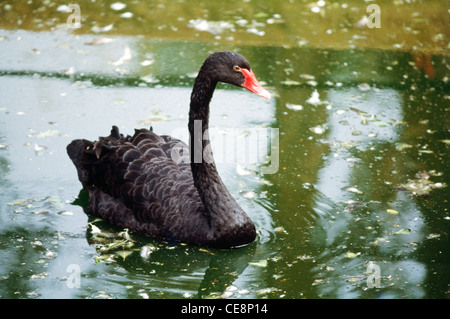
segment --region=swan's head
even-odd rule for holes
[[[271,95],[266,89],[264,89],[255,76],[250,67],[250,65],[246,58],[237,53],[228,51],[223,51],[214,53],[207,58],[204,65],[208,66],[215,80],[218,81],[231,84],[242,87],[258,95],[267,99],[270,99]]]

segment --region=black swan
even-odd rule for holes
[[[271,95],[260,84],[254,75],[246,58],[234,52],[224,51],[212,54],[204,62],[195,81],[191,96],[189,118],[190,148],[184,143],[169,136],[160,136],[147,129],[135,130],[134,136],[123,136],[114,125],[109,137],[101,137],[96,142],[80,139],[72,141],[67,147],[67,152],[76,167],[80,182],[91,198],[86,212],[98,216],[111,223],[153,237],[160,237],[167,240],[217,248],[231,248],[245,245],[255,241],[256,231],[253,223],[226,188],[216,169],[208,139],[204,134],[208,128],[209,116],[209,104],[218,81],[233,84],[246,89],[269,100]],[[190,154],[185,159],[179,154]]]

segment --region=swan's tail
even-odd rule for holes
[[[99,174],[99,168],[102,167],[102,162],[106,161],[107,154],[112,145],[116,145],[123,137],[116,126],[113,126],[110,136],[101,138],[96,142],[92,142],[88,140],[82,139],[73,140],[67,147],[67,153],[77,170],[79,179],[83,186],[85,188],[95,182]]]

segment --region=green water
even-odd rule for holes
[[[80,3],[82,28],[70,31],[65,23],[69,14],[59,2],[1,1],[0,36],[0,298],[416,298],[448,298],[449,277],[449,113],[448,18],[442,1],[389,4],[381,1],[382,19],[381,29],[353,28],[365,11],[365,4],[321,1],[279,2],[227,2],[221,7],[211,2],[183,2],[133,1],[120,10],[111,9],[112,2]],[[74,138],[92,139],[107,134],[114,123],[123,133],[131,134],[134,128],[152,126],[156,132],[187,138],[187,116],[190,91],[196,72],[208,53],[225,49],[234,50],[246,56],[259,80],[275,95],[270,102],[228,85],[219,85],[211,105],[211,126],[218,133],[214,142],[219,171],[227,187],[256,224],[258,237],[254,244],[236,250],[215,250],[170,243],[133,234],[123,235],[123,231],[85,215],[82,208],[87,202],[64,147]],[[238,132],[233,146],[268,155],[241,162],[233,161],[234,148],[221,149],[232,130]],[[397,12],[403,13],[395,22],[390,17]],[[277,168],[264,175],[264,166]],[[263,144],[258,133],[268,134]]]

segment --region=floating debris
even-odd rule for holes
[[[124,63],[130,61],[132,57],[130,48],[125,46],[123,55],[117,61],[111,62],[107,62],[112,65],[117,66],[124,64]]]
[[[317,90],[314,90],[314,91],[309,99],[306,100],[306,102],[312,105],[316,106],[322,103],[322,102],[319,97],[319,92],[318,94]]]
[[[392,215],[397,215],[400,213],[396,210],[392,209],[386,209],[386,212]]]
[[[361,91],[367,91],[371,89],[370,85],[367,83],[362,83],[358,85],[358,89]]]
[[[430,234],[425,238],[428,239],[435,239],[440,237],[442,235],[438,234]]]
[[[224,32],[225,30],[229,30],[234,31],[234,25],[228,22],[224,21],[210,21],[202,19],[191,19],[188,23],[188,27],[193,28],[199,31],[209,32],[215,35]]]
[[[91,28],[92,31],[96,33],[108,32],[112,30],[113,28],[113,24],[109,24],[111,25],[108,25],[104,27],[95,26]]]
[[[265,260],[262,260],[258,262],[249,262],[249,266],[250,265],[263,268],[266,267],[267,267],[267,259],[263,259]]]
[[[281,81],[281,84],[287,86],[296,86],[301,84],[300,82],[292,80],[284,80],[286,81]]]
[[[317,126],[309,128],[310,131],[316,134],[323,134],[325,132],[325,128],[324,128],[320,126]]]
[[[290,104],[286,104],[286,107],[289,109],[296,111],[303,110],[303,106],[302,105]]]
[[[280,226],[278,228],[277,226],[274,230],[274,233],[279,234],[288,234],[288,232],[283,228],[285,227]]]
[[[72,9],[67,5],[61,5],[56,8],[57,13],[58,12],[67,13],[71,13],[72,11]]]
[[[118,11],[122,10],[123,9],[126,7],[126,4],[120,2],[116,2],[110,5],[111,9]]]
[[[359,190],[355,187],[349,187],[344,190],[346,191],[358,194],[363,194],[363,192]]]
[[[315,258],[312,256],[308,255],[304,254],[306,255],[297,256],[297,260],[298,259],[302,261],[310,260],[314,260]]]
[[[243,197],[248,199],[252,199],[256,198],[256,193],[252,191],[241,191],[240,193]]]
[[[411,229],[407,228],[403,228],[395,232],[393,232],[393,234],[398,235],[403,235],[411,233]]]
[[[59,212],[58,215],[63,216],[73,216],[73,212],[65,211],[61,211],[63,212]]]
[[[358,28],[362,28],[367,26],[368,19],[367,16],[362,17],[359,21],[355,23],[355,26]]]
[[[124,260],[130,255],[134,252],[133,251],[127,250],[119,250],[121,251],[117,251],[114,253],[118,256],[122,257],[123,261]]]
[[[239,289],[235,286],[232,285],[228,286],[225,290],[225,292],[221,295],[221,299],[222,298],[226,299],[230,297],[234,294],[234,292],[238,290]]]
[[[148,66],[153,64],[154,62],[154,60],[145,60],[141,62],[140,65],[143,66]]]
[[[346,258],[354,258],[360,255],[362,254],[360,252],[356,253],[351,252],[347,252],[345,255]]]
[[[38,274],[34,274],[29,278],[34,279],[42,279],[46,278],[49,274],[47,272],[43,272]]]
[[[6,205],[10,206],[23,206],[27,205],[33,201],[34,200],[28,199],[24,199],[26,200],[18,200],[10,202]]]
[[[56,130],[45,130],[47,131],[40,132],[35,136],[38,138],[43,138],[55,136],[59,135],[59,132]]]
[[[398,151],[403,151],[405,149],[412,148],[413,146],[409,144],[405,143],[396,143],[395,146]]]
[[[142,125],[146,125],[146,126],[154,124],[156,122],[162,121],[166,121],[170,118],[168,116],[160,115],[155,115],[151,117],[143,120],[138,121],[138,124]]]
[[[105,38],[100,38],[93,40],[90,41],[85,43],[87,45],[96,45],[110,43],[114,41],[114,39],[110,38],[109,38],[103,37]]]
[[[201,252],[204,252],[210,254],[211,255],[215,255],[215,254],[208,250],[203,248],[199,248],[200,253]]]
[[[315,279],[313,283],[310,285],[315,286],[320,285],[325,283],[325,280],[323,279]]]
[[[140,251],[140,256],[144,259],[148,259],[151,254],[155,251],[159,249],[159,248],[153,245],[149,244],[142,247]]]
[[[268,288],[266,288],[260,289],[256,291],[256,294],[258,297],[269,294],[279,291],[279,289],[272,287]]]
[[[430,176],[439,176],[443,173],[437,173],[433,170],[428,172],[424,171],[420,172],[416,174],[415,179],[410,179],[407,183],[399,185],[397,188],[398,190],[411,192],[414,195],[420,196],[424,196],[428,195],[432,190],[439,189],[446,187],[447,185],[444,183],[439,182],[435,183],[430,180]]]

